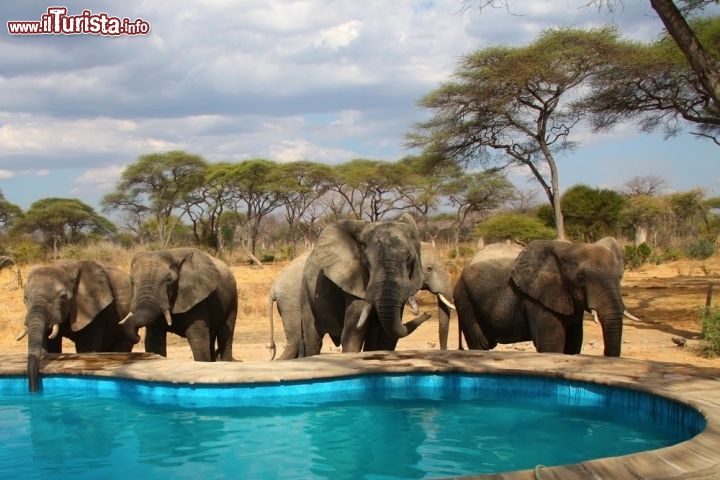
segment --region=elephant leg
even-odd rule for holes
[[[531,336],[537,352],[554,352],[559,353],[563,352],[565,348],[566,336],[565,327],[557,316],[553,313],[545,310],[533,309],[533,312],[528,312],[528,318]]]
[[[211,338],[207,323],[208,322],[202,319],[197,319],[189,324],[185,331],[185,335],[192,351],[194,361],[199,361],[208,362],[213,361],[213,341]]]
[[[465,285],[461,280],[456,287],[454,293],[454,299],[457,312],[459,328],[463,335],[469,349],[473,349],[490,350],[496,346],[497,342],[487,337],[480,326],[482,320],[480,316],[476,316],[476,313],[471,301],[468,296]]]
[[[159,325],[161,326],[149,325],[147,326],[145,332],[145,352],[153,353],[167,357],[166,332],[164,324]]]
[[[302,339],[298,356],[300,357],[316,355],[320,353],[322,345],[322,336],[318,331],[315,325],[315,319],[310,306],[306,301],[301,308],[301,330],[302,328],[301,337]]]
[[[233,345],[234,329],[237,312],[237,302],[236,300],[228,313],[227,312],[226,320],[218,326],[217,342],[218,346],[216,358],[218,358],[222,361],[233,361],[232,349]]]
[[[582,318],[580,321],[565,329],[565,344],[563,353],[568,354],[579,354],[581,351],[583,339],[583,331]]]
[[[362,311],[368,304],[363,300],[353,300],[346,307],[341,339],[342,353],[348,352],[355,353],[361,351],[363,344],[367,322],[373,319],[367,318],[363,326],[359,327],[358,324]]]

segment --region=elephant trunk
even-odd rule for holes
[[[402,324],[402,315],[404,305],[407,299],[403,298],[400,293],[404,289],[395,281],[387,280],[378,283],[368,289],[371,293],[370,298],[370,303],[374,304],[376,308],[379,321],[382,327],[388,335],[394,338],[403,338],[413,331],[416,326],[409,330],[408,326]]]
[[[620,294],[619,290],[602,297],[599,301],[596,310],[598,315],[602,330],[604,346],[604,356],[610,356],[619,357],[621,353],[624,306]]]
[[[39,312],[33,312],[32,309],[27,318],[28,336],[28,347],[27,374],[29,389],[32,393],[39,391],[39,363],[41,355],[45,353],[45,349],[47,330],[46,316]]]
[[[140,328],[145,327],[157,320],[160,315],[163,314],[163,310],[161,306],[154,302],[143,302],[141,301],[136,303],[135,307],[131,315],[122,322],[122,328],[126,337],[134,343],[138,343],[140,339],[138,332]]]

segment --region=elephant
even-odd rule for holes
[[[166,333],[171,332],[187,339],[195,361],[232,361],[232,347],[237,308],[237,289],[234,275],[223,262],[200,250],[192,248],[175,248],[160,251],[142,252],[135,255],[131,263],[131,278],[133,285],[133,299],[130,312],[121,322],[125,335],[135,343],[139,342],[138,328],[145,327],[145,351],[167,356]]]
[[[485,258],[479,257],[465,267],[455,286],[454,297],[461,331],[470,349],[492,349],[499,343],[511,343],[532,340],[538,352],[580,353],[583,339],[583,315],[585,311],[591,312],[602,328],[605,356],[620,356],[624,308],[620,287],[624,266],[622,249],[614,238],[607,237],[593,244],[568,242],[556,240],[534,240],[516,255],[511,252],[499,256],[491,253]]]
[[[296,258],[282,270],[273,283],[268,300],[268,315],[270,323],[270,345],[273,360],[275,356],[275,348],[273,329],[273,306],[276,301],[282,321],[287,343],[285,348],[278,360],[298,358],[300,346],[302,340],[300,306],[300,288],[304,266],[310,253],[306,253]],[[426,290],[436,295],[438,300],[439,330],[439,341],[441,349],[446,349],[450,319],[450,310],[456,308],[452,302],[452,286],[449,273],[437,251],[431,244],[421,241],[421,261],[423,269],[423,284],[421,290]],[[410,299],[411,309],[416,310],[416,304]],[[370,345],[367,349],[377,349]],[[366,343],[368,338],[366,333]]]
[[[320,354],[323,335],[328,334],[336,346],[342,346],[342,352],[359,352],[363,346],[367,326],[377,324],[388,338],[395,340],[406,337],[431,316],[423,313],[403,325],[402,316],[404,306],[423,285],[423,271],[418,230],[415,222],[409,214],[403,214],[397,221],[375,222],[360,220],[340,220],[326,227],[319,236],[317,244],[307,258],[304,266],[300,292],[302,337],[305,356]]]
[[[27,372],[30,391],[38,391],[39,357],[46,353],[61,353],[63,337],[73,341],[77,353],[98,352],[130,352],[134,344],[123,335],[119,322],[129,311],[132,298],[132,288],[129,275],[116,267],[102,265],[91,260],[62,260],[49,265],[35,268],[31,272],[24,290],[24,301],[27,311],[23,330],[16,340],[28,337],[28,359]]]
[[[302,340],[300,305],[300,298],[302,275],[309,252],[295,258],[278,274],[271,287],[268,299],[268,314],[270,325],[270,348],[272,352],[272,359],[275,359],[276,349],[274,334],[273,308],[275,301],[282,321],[286,339],[286,346],[278,360],[299,358]]]

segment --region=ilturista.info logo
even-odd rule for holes
[[[150,23],[140,18],[134,19],[115,17],[103,12],[99,13],[94,13],[89,10],[84,10],[78,15],[69,15],[67,7],[56,6],[48,8],[39,21],[25,20],[7,21],[8,33],[12,35],[80,35],[85,34],[107,36],[140,35],[148,35],[150,31]]]

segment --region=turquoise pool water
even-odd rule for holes
[[[599,385],[532,377],[451,374],[374,375],[324,381],[288,383],[276,385],[201,387],[82,377],[44,377],[42,394],[28,395],[26,378],[0,379],[0,478],[147,479],[281,478],[314,479],[395,479],[432,478],[494,472],[562,464],[659,448],[687,440],[704,429],[705,421],[696,410],[660,397]]]

